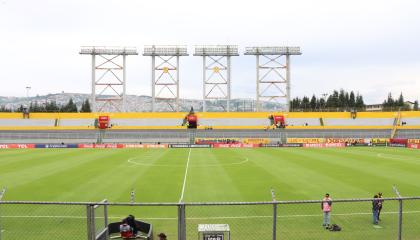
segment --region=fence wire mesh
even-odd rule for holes
[[[86,239],[87,234],[86,217],[86,206],[70,205],[43,205],[1,204],[1,239],[19,240],[24,239],[44,240],[53,238],[62,239],[72,239],[79,240]]]
[[[261,239],[286,240],[347,239],[410,239],[420,239],[420,196],[411,198],[386,198],[379,216],[380,220],[377,225],[373,223],[372,201],[368,199],[358,199],[334,200],[330,217],[330,224],[338,224],[342,229],[338,232],[333,232],[326,229],[323,225],[323,214],[320,201],[298,201],[276,202],[246,203],[176,203],[162,204],[158,203],[148,204],[136,203],[132,204],[122,203],[48,203],[0,201],[0,240],[19,239],[34,239],[38,240],[55,239],[92,239],[87,232],[92,228],[96,236],[104,230],[108,223],[120,222],[124,218],[131,214],[138,220],[152,224],[153,230],[152,236],[156,239],[159,233],[164,232],[169,239],[188,240],[201,240],[198,231],[198,224],[229,224],[231,239],[257,240]],[[111,236],[119,236],[118,231]],[[89,208],[94,213],[89,215]]]

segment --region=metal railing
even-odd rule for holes
[[[372,223],[372,198],[333,200],[331,215],[331,224],[338,224],[343,230],[339,232],[330,232],[323,227],[323,214],[320,206],[322,200],[244,202],[181,203],[113,203],[104,201],[100,202],[39,202],[17,201],[0,201],[0,240],[19,239],[51,239],[52,237],[60,239],[104,239],[108,238],[106,230],[107,223],[118,222],[129,214],[135,215],[136,219],[152,224],[155,236],[161,232],[165,232],[169,239],[188,240],[197,239],[197,225],[202,224],[228,224],[230,228],[230,235],[232,239],[247,239],[252,240],[269,239],[276,240],[285,239],[289,240],[318,239],[418,239],[420,232],[418,221],[420,217],[420,197],[399,197],[395,198],[383,198],[383,208],[380,214],[380,220],[378,226]]]

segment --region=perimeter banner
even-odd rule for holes
[[[210,148],[213,146],[209,144],[170,144],[169,147],[172,148]]]
[[[345,143],[306,143],[302,145],[304,146],[302,147],[313,148],[320,148],[337,147],[344,147],[346,146]]]
[[[326,141],[328,143],[351,143],[349,144],[358,143],[363,143],[361,144],[365,143],[365,139],[361,138],[327,138]]]
[[[0,149],[10,149],[23,148],[21,149],[30,148],[35,148],[35,144],[0,144]]]
[[[124,148],[168,148],[168,145],[166,144],[124,144]]]
[[[247,144],[239,143],[237,144],[213,144],[213,147],[216,148],[253,148],[258,147],[261,145],[259,144]]]
[[[420,144],[420,139],[408,139],[408,143],[416,144]]]
[[[307,144],[305,143],[314,144],[325,143],[326,139],[324,138],[287,138],[287,143],[302,143]]]
[[[418,143],[408,143],[407,146],[407,148],[418,149],[420,149],[420,143],[416,144]]]
[[[35,144],[35,148],[78,148],[78,144]]]
[[[78,148],[124,148],[124,144],[78,144]]]

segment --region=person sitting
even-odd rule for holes
[[[127,224],[131,227],[133,235],[133,236],[137,236],[138,232],[137,226],[135,222],[135,218],[134,216],[130,214],[125,220],[126,220]]]
[[[119,228],[120,228],[120,235],[122,239],[129,239],[133,237],[134,236],[133,231],[129,224],[128,225],[127,219],[123,219],[122,222],[122,223]]]

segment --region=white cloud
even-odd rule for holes
[[[328,92],[337,88],[354,89],[363,94],[368,102],[382,101],[390,90],[396,96],[402,91],[408,99],[418,99],[420,90],[420,48],[416,47],[420,39],[420,13],[420,3],[413,0],[391,1],[363,0],[345,1],[321,0],[280,1],[270,0],[237,2],[224,0],[204,1],[173,1],[167,0],[155,1],[79,0],[67,1],[45,0],[3,0],[0,4],[0,82],[8,84],[0,89],[0,95],[25,95],[25,86],[32,85],[32,94],[41,94],[53,92],[90,92],[90,58],[78,54],[80,45],[116,45],[137,46],[140,51],[145,44],[187,44],[191,53],[194,44],[238,44],[242,48],[251,45],[301,45],[304,55],[292,58],[292,93],[298,95]],[[240,56],[233,59],[232,97],[255,97],[255,58],[248,56]],[[201,59],[190,56],[181,60],[181,97],[202,98]],[[150,94],[150,59],[142,56],[128,57],[128,92],[132,94]]]

